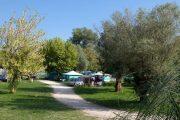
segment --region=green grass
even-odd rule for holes
[[[93,118],[88,117],[84,116],[82,112],[78,110],[72,109],[58,102],[53,98],[51,97],[50,92],[52,92],[52,89],[51,89],[45,85],[38,82],[30,83],[26,81],[27,82],[21,82],[17,91],[15,94],[9,94],[8,91],[7,87],[8,87],[7,83],[2,83],[0,82],[0,120],[84,120],[84,119],[88,120],[92,120]]]
[[[76,91],[74,92],[78,94],[88,101],[90,101],[94,103],[102,105],[107,107],[112,108],[123,110],[127,110],[130,111],[130,110],[134,111],[138,110],[139,106],[139,99],[132,87],[123,87],[122,91],[119,93],[114,92],[114,87],[112,86],[105,86],[103,87],[77,87],[73,89]]]

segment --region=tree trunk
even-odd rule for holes
[[[10,93],[14,93],[13,94],[16,92],[16,88],[12,87],[11,89],[10,87]]]
[[[17,88],[19,75],[17,71],[18,70],[13,70],[13,76],[9,83],[9,87],[10,93],[15,93]]]
[[[30,82],[33,83],[34,79],[32,78],[30,78]]]
[[[148,78],[143,75],[145,74],[135,74],[134,76],[136,87],[136,92],[139,94],[140,102],[143,101],[144,101],[145,98],[149,87],[148,84],[147,80],[148,82]]]
[[[120,92],[121,88],[122,88],[121,81],[120,77],[117,77],[116,80],[115,88],[115,92]]]
[[[10,82],[10,86],[9,84],[10,88],[10,93],[13,93],[13,95],[16,91],[17,85],[16,81],[17,82],[16,76],[15,75],[11,81]]]
[[[28,81],[29,79],[31,83],[34,81],[32,77],[30,76],[32,75],[28,75]]]

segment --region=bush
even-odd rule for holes
[[[129,75],[124,76],[122,81],[125,86],[134,86],[135,85],[134,76],[131,74]]]
[[[103,86],[115,86],[115,81],[111,81],[106,83],[104,81]]]

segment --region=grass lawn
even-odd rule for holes
[[[122,91],[119,93],[114,92],[114,87],[112,86],[105,86],[103,87],[76,87],[73,89],[76,91],[74,92],[78,94],[88,101],[90,101],[94,103],[98,104],[111,108],[119,109],[123,110],[127,110],[130,111],[130,110],[134,111],[138,109],[139,105],[138,99],[139,100],[138,96],[137,96],[132,88],[133,87],[123,87]]]
[[[45,85],[38,82],[30,83],[26,81],[19,83],[19,87],[16,94],[9,94],[7,88],[8,87],[7,83],[4,83],[0,82],[0,120],[82,120],[86,119],[87,120],[91,120],[94,118],[84,116],[82,112],[78,110],[76,110],[66,107],[65,105],[61,104],[51,97],[50,92],[52,92],[52,89],[51,89]]]

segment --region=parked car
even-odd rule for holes
[[[72,78],[68,83],[69,85],[74,86],[80,86],[84,85],[84,83],[82,79],[80,78]]]
[[[5,82],[7,82],[7,78],[5,78],[5,77],[0,75],[0,81]]]
[[[4,69],[0,68],[0,81],[5,82],[7,82],[7,71]]]

